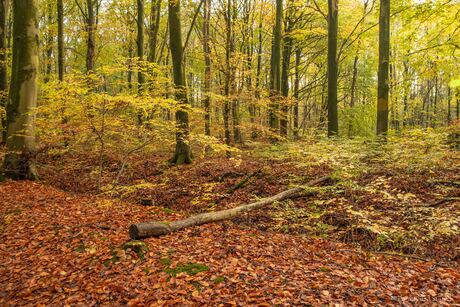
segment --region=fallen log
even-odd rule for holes
[[[182,220],[171,222],[145,222],[131,225],[129,229],[130,237],[135,240],[151,237],[161,236],[189,227],[229,219],[250,211],[264,207],[277,201],[281,201],[302,196],[311,196],[317,194],[319,190],[317,189],[312,189],[312,187],[325,183],[331,179],[329,176],[325,176],[307,183],[307,184],[284,191],[271,197],[264,198],[256,202],[239,206],[234,208],[213,212],[199,214]]]

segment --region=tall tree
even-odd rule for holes
[[[377,135],[387,134],[388,130],[389,100],[389,64],[390,42],[390,0],[380,0],[379,34],[379,56],[378,81],[377,126]]]
[[[292,3],[287,10],[284,35],[283,54],[282,53],[283,61],[282,59],[281,78],[281,93],[284,99],[282,105],[281,109],[280,130],[280,135],[284,137],[288,137],[288,114],[289,108],[288,104],[289,88],[290,66],[292,50],[293,40],[291,32],[293,30],[293,26],[294,22],[291,20],[291,16],[290,14],[293,8]]]
[[[7,39],[8,25],[7,21],[9,13],[8,11],[9,5],[8,0],[0,0],[0,107],[5,108],[7,103],[8,81],[7,54],[8,49],[7,46]],[[1,132],[0,139],[0,143],[6,142],[6,118],[2,115],[0,115],[1,122],[0,123],[0,128]]]
[[[6,177],[13,179],[34,179],[38,176],[31,156],[35,150],[34,115],[37,99],[37,75],[39,66],[38,61],[39,55],[37,5],[37,0],[13,0],[13,56],[11,81],[7,109],[7,151],[3,165],[3,172]]]
[[[58,54],[57,58],[58,64],[58,77],[59,81],[63,81],[64,79],[64,24],[63,0],[57,0],[57,15],[58,35],[57,39],[58,47]]]
[[[327,109],[328,111],[328,135],[329,137],[338,135],[338,101],[337,97],[338,79],[337,47],[338,21],[338,0],[328,0],[328,64],[327,68],[328,84]]]
[[[183,49],[181,28],[180,7],[180,0],[169,0],[168,5],[169,31],[169,35],[171,54],[173,65],[173,78],[174,80],[176,100],[181,104],[181,108],[176,111],[176,151],[170,162],[177,165],[192,162],[191,148],[189,142],[189,115],[187,110],[188,106],[187,90],[186,86],[184,69],[183,64]]]
[[[86,66],[86,70],[88,73],[94,71],[95,67],[95,59],[96,43],[95,39],[96,23],[96,19],[95,4],[97,4],[97,0],[96,1],[92,0],[87,0],[87,12],[85,17],[86,21],[87,43]]]
[[[225,13],[224,13],[226,25],[226,29],[225,68],[225,78],[224,93],[226,97],[224,102],[223,111],[224,128],[225,142],[229,146],[231,142],[231,137],[229,119],[231,110],[230,97],[233,93],[234,81],[234,69],[232,59],[234,51],[233,28],[232,7],[231,0],[227,0],[226,3]]]
[[[295,59],[295,74],[294,89],[293,98],[295,99],[294,103],[293,126],[293,131],[294,139],[297,139],[299,135],[298,133],[299,129],[299,98],[300,76],[300,69],[301,53],[301,49],[299,46],[296,48]]]
[[[161,3],[163,2],[160,0],[152,0],[151,5],[150,23],[149,34],[149,48],[148,61],[151,62],[155,62],[156,60],[157,42],[160,23]]]
[[[139,61],[142,61],[144,56],[144,0],[137,0],[137,54]],[[139,69],[138,74],[138,79],[139,93],[140,91],[141,93],[144,82],[144,76],[141,69]]]
[[[46,56],[45,63],[46,68],[45,72],[44,81],[45,83],[49,82],[51,76],[53,60],[52,58],[54,46],[53,45],[54,41],[53,24],[53,14],[54,12],[52,2],[48,2],[47,7],[47,28],[46,39],[45,52]]]
[[[204,119],[205,121],[205,135],[211,136],[210,120],[211,116],[210,93],[211,87],[211,65],[210,46],[209,42],[210,38],[210,28],[211,6],[211,0],[204,0],[203,13],[203,47],[205,67],[204,78],[204,96],[203,103],[205,111]]]
[[[283,10],[283,0],[276,0],[276,7],[275,24],[273,32],[273,38],[271,58],[270,75],[270,94],[272,102],[270,106],[269,117],[269,124],[271,129],[273,133],[277,133],[279,128],[279,119],[278,115],[279,105],[278,101],[279,99],[281,83],[281,56],[282,34]]]

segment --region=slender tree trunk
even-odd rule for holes
[[[0,108],[6,108],[7,103],[8,87],[8,70],[7,65],[8,55],[7,57],[8,52],[7,41],[8,23],[7,21],[9,14],[8,10],[9,6],[8,0],[0,0]],[[1,119],[0,126],[1,133],[0,138],[0,144],[5,143],[6,141],[6,117],[1,114],[0,121]]]
[[[204,0],[203,13],[203,46],[205,67],[204,80],[204,96],[203,103],[205,111],[204,119],[205,121],[205,135],[211,136],[211,103],[210,99],[211,83],[211,66],[210,47],[209,43],[210,37],[210,22],[211,4],[211,0]]]
[[[456,117],[457,121],[460,120],[460,90],[458,89],[457,88],[456,103]]]
[[[141,63],[142,62],[144,57],[144,0],[137,0],[137,53],[138,59]],[[139,93],[142,93],[144,81],[144,75],[140,69],[139,68],[138,75],[138,89]]]
[[[242,139],[241,135],[240,130],[239,102],[236,96],[237,92],[236,75],[236,66],[234,62],[235,48],[235,32],[234,28],[236,23],[236,19],[238,11],[237,7],[236,0],[229,0],[228,3],[228,11],[230,39],[229,45],[230,49],[230,71],[229,78],[230,88],[232,121],[233,131],[233,139],[235,143],[242,143]]]
[[[435,77],[434,92],[433,108],[432,121],[432,126],[433,128],[437,126],[437,108],[439,93],[438,82],[438,78],[437,76]]]
[[[448,87],[447,100],[448,105],[447,108],[447,125],[450,125],[452,121],[451,106],[451,98],[452,100],[451,93],[451,89],[452,88]]]
[[[378,81],[378,93],[377,116],[377,135],[386,135],[388,132],[389,97],[389,68],[390,34],[390,0],[380,0],[379,36],[379,58]]]
[[[255,83],[255,90],[254,95],[256,100],[259,100],[261,97],[260,93],[261,79],[262,62],[263,42],[263,22],[262,9],[261,7],[260,17],[259,15],[258,34],[257,59],[256,70]],[[257,107],[254,104],[253,112],[250,114],[251,118],[251,122],[255,124],[256,120]],[[253,140],[257,139],[258,135],[257,129],[253,126],[251,137]]]
[[[189,141],[189,115],[186,109],[189,105],[187,97],[187,92],[183,62],[183,50],[180,13],[180,0],[169,0],[168,7],[169,26],[170,34],[169,36],[170,42],[171,55],[173,64],[173,75],[176,99],[176,100],[184,107],[176,111],[176,151],[170,163],[177,164],[192,163],[192,158],[191,149]]]
[[[289,83],[290,65],[293,39],[289,36],[291,30],[289,24],[285,33],[285,38],[283,48],[283,58],[281,76],[281,92],[284,99],[282,103],[281,111],[280,128],[280,135],[284,137],[288,137],[288,116],[289,108],[288,104],[289,90]]]
[[[64,24],[63,0],[57,0],[57,15],[58,35],[57,39],[58,47],[58,55],[57,59],[58,63],[58,77],[59,81],[63,81],[64,79]]]
[[[95,38],[96,24],[96,20],[94,8],[94,0],[87,0],[87,14],[86,18],[87,46],[86,65],[86,69],[87,73],[93,72],[95,68],[95,51],[96,45]]]
[[[408,105],[408,99],[410,88],[409,82],[407,80],[409,77],[409,67],[408,60],[404,58],[403,64],[404,68],[403,73],[403,93],[404,91],[403,98],[403,125],[404,127],[408,126],[409,122]]]
[[[160,18],[161,6],[162,0],[153,0],[151,4],[150,26],[149,35],[149,50],[148,61],[152,63],[157,61],[156,60],[157,41],[160,22]]]
[[[355,95],[357,79],[358,69],[358,62],[359,58],[358,55],[355,55],[353,66],[353,71],[351,87],[350,102],[350,108],[353,108],[355,104]]]
[[[271,58],[270,83],[270,95],[272,103],[271,102],[269,113],[269,125],[272,133],[277,134],[279,129],[279,119],[278,115],[279,105],[279,99],[281,84],[281,56],[282,34],[283,12],[283,0],[276,0],[276,5],[275,26],[273,32],[273,38]]]
[[[294,103],[294,117],[293,124],[294,132],[293,130],[294,139],[297,139],[299,135],[298,133],[299,131],[299,98],[300,76],[300,67],[301,55],[301,51],[300,47],[297,47],[296,51],[295,68],[295,72],[294,91],[293,96],[295,100]]]
[[[338,135],[338,101],[337,97],[338,79],[337,47],[338,19],[338,0],[328,0],[328,67],[327,71],[328,77],[328,95],[327,99],[328,121],[328,136],[330,137]]]
[[[45,49],[46,56],[45,65],[46,63],[46,68],[44,80],[45,83],[49,82],[51,75],[53,58],[52,60],[53,50],[53,40],[54,42],[53,35],[54,37],[52,28],[53,24],[53,9],[52,2],[48,2],[47,11],[47,24],[46,51]]]
[[[260,17],[258,28],[258,37],[257,58],[256,79],[255,99],[259,99],[261,98],[260,93],[261,77],[262,63],[263,41],[263,21],[262,10],[261,8]],[[256,133],[255,138],[258,137]]]
[[[229,120],[230,116],[231,109],[231,100],[230,96],[232,95],[231,91],[233,87],[232,83],[233,79],[232,76],[233,72],[232,63],[231,64],[233,53],[233,33],[232,25],[233,25],[231,4],[231,0],[227,0],[226,13],[225,12],[226,30],[226,61],[225,84],[225,100],[223,110],[224,129],[225,139],[225,143],[230,146],[231,140],[231,136]]]
[[[127,74],[128,88],[130,90],[132,90],[133,84],[132,86],[133,78],[133,51],[134,53],[133,43],[131,37],[131,35],[128,39],[128,70]]]
[[[9,178],[16,179],[36,179],[37,175],[32,156],[35,150],[35,117],[34,112],[36,107],[37,97],[37,75],[39,67],[38,59],[39,57],[37,2],[36,0],[13,0],[13,57],[11,82],[9,96],[9,101],[7,107],[7,153],[4,160],[3,169],[4,175]]]

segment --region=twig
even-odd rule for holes
[[[261,169],[258,170],[248,175],[243,179],[240,181],[235,185],[228,189],[225,194],[219,197],[215,202],[215,204],[219,203],[219,202],[228,197],[234,192],[239,189],[243,187],[249,180],[258,175],[261,173]]]
[[[452,202],[457,201],[459,201],[460,199],[459,197],[448,197],[437,201],[434,203],[427,206],[430,207],[436,207],[443,204]]]
[[[455,181],[443,180],[430,180],[429,183],[436,184],[452,186],[460,187],[460,182]]]
[[[399,257],[410,258],[419,260],[427,262],[432,261],[432,260],[425,258],[413,255],[404,254],[388,252],[371,251],[351,250],[347,249],[343,249],[341,250],[337,250],[337,252],[349,252],[361,254],[369,253],[381,255],[390,256],[395,256]]]

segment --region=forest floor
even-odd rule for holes
[[[96,193],[97,161],[92,157],[69,152],[42,155],[39,159],[41,182],[5,182],[0,184],[0,305],[113,304],[146,305],[201,304],[220,305],[289,305],[341,303],[356,304],[452,305],[460,301],[460,158],[458,151],[450,150],[434,141],[417,142],[419,136],[412,136],[401,143],[383,147],[362,140],[334,143],[302,143],[267,146],[254,145],[243,150],[230,159],[219,157],[196,158],[194,164],[176,167],[167,164],[165,155],[129,157],[126,169],[114,185],[122,160],[115,156],[104,156],[105,171],[101,180],[104,193]],[[279,203],[228,221],[189,228],[163,237],[147,239],[136,247],[125,245],[129,241],[128,226],[139,221],[172,221],[200,212],[219,210],[250,202],[258,197],[270,196],[291,187],[325,175],[332,175],[336,180],[335,186],[317,195]]]

